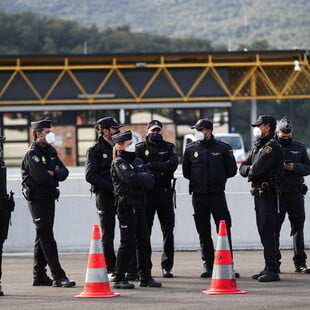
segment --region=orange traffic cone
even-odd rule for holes
[[[119,293],[115,293],[111,291],[107,272],[105,259],[102,248],[100,231],[98,225],[93,225],[92,237],[89,254],[88,265],[86,275],[84,290],[80,295],[74,296],[77,298],[104,298],[115,297],[120,295]]]
[[[233,267],[231,251],[228,239],[226,225],[224,220],[221,220],[220,223],[217,244],[217,248],[215,252],[214,266],[212,274],[211,287],[207,290],[203,291],[204,294],[212,295],[233,294],[245,294],[246,292],[242,291],[237,287],[234,269]]]

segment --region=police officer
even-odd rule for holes
[[[130,289],[134,288],[134,284],[128,282],[125,275],[129,267],[129,260],[133,257],[136,250],[138,260],[138,271],[141,287],[160,287],[161,283],[154,280],[151,275],[151,253],[150,236],[148,232],[145,207],[146,207],[146,191],[151,189],[154,185],[154,179],[147,166],[143,164],[142,160],[135,155],[135,146],[132,139],[132,131],[126,131],[112,136],[113,140],[116,144],[114,149],[118,151],[116,159],[112,163],[111,172],[114,188],[116,195],[117,212],[120,228],[120,244],[117,256],[114,284],[113,288],[124,289]]]
[[[293,244],[294,254],[293,259],[296,272],[305,273],[310,273],[310,269],[306,263],[307,256],[306,256],[304,244],[304,234],[303,232],[305,219],[304,196],[307,191],[307,187],[304,183],[304,176],[310,175],[310,160],[309,160],[306,148],[303,144],[292,139],[293,133],[293,128],[291,120],[285,115],[279,122],[277,128],[277,138],[282,147],[284,159],[284,177],[281,181],[280,186],[279,209],[278,217],[277,244],[277,249],[279,249],[279,241],[281,228],[287,212],[291,227],[291,234],[293,237]],[[277,256],[280,265],[281,254],[279,250]]]
[[[276,126],[276,122],[275,118],[269,115],[260,115],[256,121],[250,125],[254,127],[253,134],[256,138],[255,146],[246,161],[242,163],[239,170],[241,175],[248,178],[248,182],[252,182],[252,187],[251,192],[254,197],[257,227],[264,250],[265,268],[260,272],[251,277],[261,282],[280,281],[278,265],[276,258],[276,228],[278,204],[277,199],[278,182],[283,172],[283,159],[281,147],[277,140],[274,137]]]
[[[40,286],[69,287],[75,286],[75,281],[69,280],[61,266],[59,260],[57,246],[53,232],[53,228],[55,212],[55,199],[58,199],[59,195],[58,184],[67,178],[69,172],[57,155],[57,151],[51,146],[55,141],[55,135],[51,130],[51,120],[46,119],[30,123],[33,130],[34,141],[24,156],[21,167],[22,171],[22,183],[24,196],[28,201],[29,208],[36,228],[36,236],[34,248],[34,253],[33,286]],[[47,263],[51,271],[53,281],[46,275],[46,267]]]
[[[204,262],[204,271],[201,275],[202,278],[212,277],[212,272],[214,260],[214,247],[211,232],[210,216],[213,216],[217,229],[219,228],[220,220],[225,220],[228,234],[229,241],[231,247],[231,236],[230,232],[231,222],[231,217],[227,205],[224,191],[227,178],[233,177],[237,171],[237,167],[231,146],[214,138],[213,133],[213,123],[207,119],[200,119],[190,128],[195,129],[195,136],[197,141],[188,144],[184,152],[182,168],[184,177],[189,179],[189,193],[193,195],[192,200],[194,211],[194,219],[199,238],[202,251],[202,259]],[[240,275],[236,274],[237,278]]]
[[[178,164],[178,159],[175,150],[175,145],[162,139],[162,123],[157,120],[153,120],[147,124],[147,136],[145,141],[136,144],[136,152],[137,154],[149,168],[155,178],[155,184],[154,189],[148,192],[146,213],[147,211],[147,221],[149,230],[151,234],[155,213],[156,211],[160,222],[163,238],[163,253],[161,259],[161,264],[163,276],[167,278],[173,277],[172,269],[174,260],[174,237],[173,233],[175,220],[173,194],[174,196],[174,188],[172,188],[172,181],[174,177],[174,172],[177,168]]]
[[[8,235],[9,223],[10,219],[11,211],[9,203],[9,196],[7,193],[7,171],[3,157],[2,152],[2,144],[6,137],[0,136],[0,166],[1,164],[0,171],[0,296],[4,295],[1,284],[2,270],[2,253],[3,245]]]
[[[105,117],[98,120],[95,128],[99,135],[98,141],[91,147],[87,150],[87,157],[85,165],[85,173],[86,179],[92,186],[92,190],[96,196],[96,203],[97,211],[99,216],[102,233],[102,242],[106,260],[108,273],[112,276],[114,272],[116,258],[114,248],[115,220],[116,214],[116,208],[114,204],[113,187],[110,171],[112,160],[112,152],[113,146],[112,135],[119,132],[122,125],[112,117]]]

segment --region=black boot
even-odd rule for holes
[[[207,269],[201,273],[200,277],[203,278],[211,278],[212,276],[212,274],[213,270],[211,269]]]
[[[252,275],[252,279],[256,280],[260,277],[264,275],[267,271],[265,269],[256,274]]]
[[[114,283],[113,288],[120,289],[133,289],[135,288],[134,284],[130,283],[126,280],[122,280],[124,281],[119,281]]]
[[[261,275],[258,279],[259,282],[267,282],[280,281],[280,278],[278,273],[272,272],[266,272],[265,274]]]
[[[161,282],[155,281],[151,276],[147,278],[142,278],[140,282],[140,287],[161,287]]]
[[[76,284],[76,282],[67,278],[66,276],[65,278],[63,278],[56,280],[53,281],[53,287],[66,287],[64,288],[74,287]]]
[[[171,269],[164,269],[166,268],[162,269],[162,273],[164,278],[173,278],[173,274]]]
[[[53,282],[53,280],[46,275],[36,278],[33,279],[33,284],[31,285],[36,286],[52,286]]]
[[[4,296],[4,294],[2,290],[1,281],[0,282],[0,296]]]
[[[299,273],[303,273],[306,274],[310,273],[310,269],[305,263],[304,265],[298,266],[296,266],[295,272]]]

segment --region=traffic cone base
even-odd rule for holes
[[[243,294],[247,293],[241,290],[237,286],[233,264],[231,251],[228,239],[227,231],[225,221],[220,221],[218,238],[217,243],[217,247],[214,258],[214,263],[210,288],[207,290],[201,291],[205,294],[210,295],[237,294]]]
[[[84,290],[80,295],[74,296],[77,298],[110,298],[115,297],[120,295],[120,293],[115,293],[110,290],[110,286],[109,283],[85,283]]]
[[[204,294],[211,295],[233,294],[245,294],[246,292],[239,289],[236,284],[236,280],[234,279],[212,279],[212,288],[202,291]]]
[[[101,242],[101,237],[99,227],[98,225],[93,225],[92,239],[91,242],[89,256],[85,283],[84,287],[84,291],[79,295],[75,296],[77,298],[108,298],[115,297],[120,295],[119,293],[115,293],[111,291],[107,271],[106,264]]]

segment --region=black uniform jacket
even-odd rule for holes
[[[251,181],[253,187],[260,187],[263,182],[272,183],[276,182],[283,174],[283,159],[281,147],[278,141],[271,135],[265,137],[257,140],[253,149],[246,161],[242,163],[239,170],[240,174],[244,177],[248,177],[248,181]]]
[[[144,164],[146,164],[154,176],[155,178],[155,188],[171,188],[171,180],[174,176],[174,173],[177,168],[178,164],[178,160],[177,156],[175,152],[175,148],[174,144],[166,141],[162,141],[155,144],[150,142],[147,137],[147,140],[136,144],[136,150],[137,156],[141,158]]]
[[[67,177],[69,173],[68,169],[64,165],[57,155],[57,151],[52,146],[48,145],[46,147],[42,147],[39,143],[35,141],[30,147],[26,153],[22,162],[21,168],[22,170],[22,180],[31,188],[32,194],[32,198],[37,199],[53,199],[57,194],[56,189],[59,185],[58,181],[64,181]],[[47,170],[54,171],[54,176],[51,176]]]
[[[112,160],[112,150],[113,148],[111,144],[104,140],[104,139],[101,135],[95,145],[88,149],[87,153],[87,157],[85,165],[85,175],[86,179],[93,187],[94,192],[102,192],[113,193],[113,187],[112,180],[110,175],[110,171]]]
[[[292,140],[288,145],[282,145],[283,157],[284,160],[290,160],[294,163],[294,167],[293,171],[284,170],[284,176],[281,181],[281,190],[288,191],[293,190],[300,187],[304,182],[304,176],[310,175],[310,160],[309,160],[306,148],[302,143]]]
[[[198,141],[190,143],[186,148],[184,153],[182,166],[184,177],[190,180],[189,189],[190,193],[195,192],[199,193],[218,192],[224,191],[227,178],[233,177],[237,171],[237,167],[231,146],[230,145],[215,139],[213,135],[209,141]]]
[[[2,247],[2,243],[7,239],[9,226],[10,212],[8,206],[7,182],[7,170],[5,164],[1,155],[0,156],[0,247]]]
[[[121,197],[125,199],[127,205],[134,206],[141,206],[145,204],[146,195],[146,191],[152,189],[154,185],[154,178],[149,169],[145,166],[140,158],[136,157],[136,153],[131,153],[124,151],[120,151],[118,156],[115,161],[112,162],[111,171],[112,179],[116,195]]]
[[[7,169],[4,162],[2,157],[0,155],[0,209],[3,208],[7,199]]]

